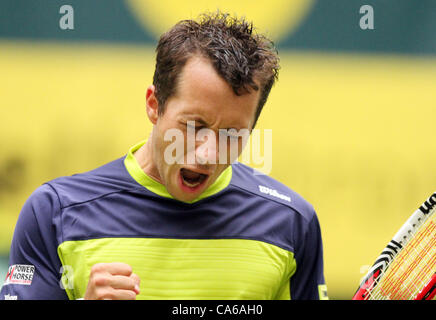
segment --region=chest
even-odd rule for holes
[[[274,299],[282,288],[289,280],[295,266],[292,253],[276,246],[264,242],[244,239],[173,239],[151,238],[101,238],[97,239],[64,242],[58,248],[58,253],[64,268],[63,283],[71,299],[79,298],[84,296],[91,268],[94,264],[104,262],[123,262],[129,264],[141,280],[139,299],[171,299],[175,300],[204,299],[222,300],[227,299],[245,299],[249,300]]]

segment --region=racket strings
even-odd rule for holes
[[[416,248],[412,248],[414,252],[417,252],[413,261],[405,268],[403,267],[398,271],[403,274],[395,281],[392,291],[392,299],[401,300],[414,298],[421,288],[425,286],[427,278],[428,278],[432,275],[428,272],[434,267],[434,262],[436,261],[434,253],[431,255],[431,249],[435,247],[436,241],[434,238],[418,251]],[[406,261],[403,265],[407,265]]]
[[[436,269],[436,215],[432,214],[431,217],[422,223],[421,227],[414,236],[394,258],[391,264],[379,278],[380,284],[375,286],[374,290],[370,294],[368,298],[380,300],[387,299],[398,300],[413,299],[431,278]]]

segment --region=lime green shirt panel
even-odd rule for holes
[[[142,169],[134,156],[134,152],[135,152],[146,143],[146,141],[142,141],[131,147],[124,161],[124,164],[128,172],[135,181],[150,191],[160,196],[168,198],[173,198],[169,193],[164,185],[156,181],[146,174]],[[213,195],[217,193],[226,188],[229,184],[231,180],[232,176],[232,167],[230,166],[224,170],[214,183],[210,186],[201,194],[195,199],[188,203],[193,203]]]
[[[104,262],[121,262],[129,264],[140,279],[140,293],[136,299],[213,300],[235,299],[248,300],[289,299],[289,278],[294,273],[296,266],[294,258],[291,252],[261,241],[236,239],[173,239],[139,238],[104,238],[98,239],[64,242],[58,248],[58,253],[64,268],[63,283],[70,299],[82,298],[86,290],[91,268],[94,264]]]

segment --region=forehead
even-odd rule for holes
[[[228,127],[251,128],[254,121],[255,114],[259,100],[260,92],[252,90],[248,93],[240,95],[236,95],[231,87],[216,71],[209,60],[200,56],[194,56],[187,61],[181,72],[174,97],[174,103],[177,102],[177,112],[182,115],[202,117],[210,125],[216,125],[220,127]]]

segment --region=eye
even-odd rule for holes
[[[193,121],[187,121],[189,122],[185,123],[186,128],[193,129],[197,131],[203,128],[205,128],[205,126],[203,125],[198,125]]]
[[[191,129],[198,130],[202,128],[202,126],[194,125],[190,123],[188,123],[187,122],[186,127]]]
[[[225,136],[230,138],[232,140],[238,140],[241,136],[239,135],[237,130],[235,129],[229,129],[227,130],[223,130],[222,132]]]

